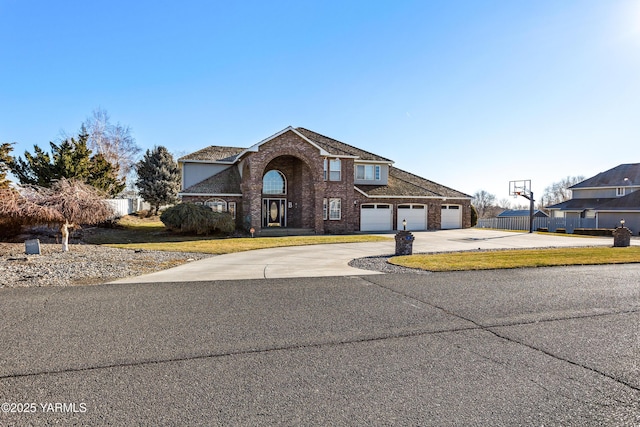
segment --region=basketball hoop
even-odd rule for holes
[[[533,193],[531,187],[531,180],[514,180],[509,182],[509,194],[514,196],[514,198],[521,196],[529,200],[529,232],[532,233],[533,231],[534,206],[534,202]]]

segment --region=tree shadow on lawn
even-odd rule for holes
[[[209,240],[228,237],[216,234],[204,235],[183,234],[170,231],[162,226],[144,227],[134,227],[136,228],[116,226],[112,228],[94,227],[83,229],[81,239],[86,243],[99,245],[104,244],[152,243],[175,242],[183,242],[203,240]]]

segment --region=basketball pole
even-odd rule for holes
[[[530,201],[529,212],[529,233],[533,233],[534,213],[534,195],[530,188],[530,184],[528,191],[525,184],[523,188],[524,191],[517,191],[519,188],[515,186],[516,181],[510,181],[510,192],[516,196],[519,195],[529,200]],[[513,190],[511,190],[511,183],[513,183]]]

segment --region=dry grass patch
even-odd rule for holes
[[[625,248],[602,247],[564,248],[475,252],[465,252],[434,254],[423,254],[394,257],[389,260],[391,264],[430,271],[453,271],[499,269],[536,267],[632,263],[640,263],[640,247],[633,246]]]
[[[224,254],[259,249],[278,247],[341,243],[350,243],[388,241],[393,237],[362,235],[325,235],[252,238],[235,238],[186,235],[167,231],[163,224],[158,217],[148,218],[130,215],[122,218],[118,221],[116,228],[94,229],[83,239],[89,243],[124,249],[138,249],[160,251],[201,253],[212,254]]]
[[[212,254],[222,254],[268,248],[325,244],[388,241],[392,239],[380,236],[356,235],[322,235],[318,236],[294,236],[282,237],[248,238],[207,239],[175,242],[168,241],[164,242],[141,243],[109,244],[107,246],[126,249],[139,249],[159,251],[186,252],[192,252]]]

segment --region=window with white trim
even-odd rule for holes
[[[286,186],[286,181],[285,177],[283,173],[279,171],[274,169],[269,171],[264,175],[263,180],[263,194],[285,195],[287,191]]]
[[[323,177],[324,181],[327,181],[328,175],[328,159],[326,158],[324,158],[323,163]]]
[[[211,199],[204,202],[204,205],[209,207],[210,208],[215,212],[226,212],[227,210],[227,204],[224,200],[220,199]]]
[[[332,181],[340,181],[341,179],[341,161],[338,157],[334,159],[330,159],[329,162],[329,180]]]
[[[328,218],[328,200],[329,199],[325,198],[323,200],[323,220],[327,220]]]
[[[380,165],[356,165],[355,170],[355,180],[380,180]]]
[[[623,187],[617,187],[616,190],[616,196],[619,197],[624,196],[625,194],[625,188]]]
[[[340,220],[341,218],[341,199],[337,198],[330,198],[329,201],[329,220]]]

